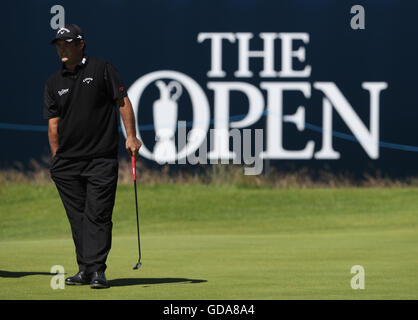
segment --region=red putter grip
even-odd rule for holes
[[[135,156],[131,156],[132,172],[133,176],[133,180],[136,180],[136,169]]]

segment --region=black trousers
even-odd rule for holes
[[[106,270],[106,260],[111,247],[112,235],[112,215],[115,199],[118,175],[118,158],[98,158],[86,160],[78,160],[55,157],[52,161],[50,171],[51,177],[55,183],[70,222],[79,271],[93,272]]]

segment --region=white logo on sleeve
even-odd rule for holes
[[[62,89],[58,91],[58,94],[61,96],[69,92],[69,88],[65,88],[67,89]]]
[[[83,82],[89,84],[92,80],[93,82],[93,78],[89,77],[88,77],[84,79],[83,78]]]

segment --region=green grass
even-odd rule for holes
[[[113,217],[113,241],[106,274],[112,285],[109,290],[91,290],[88,286],[67,287],[63,290],[53,290],[50,286],[51,277],[50,268],[54,265],[63,265],[68,276],[77,271],[69,224],[54,185],[1,185],[0,193],[0,299],[418,299],[418,188],[356,189],[292,189],[242,188],[236,186],[178,185],[140,186],[139,191],[142,255],[143,266],[137,271],[131,270],[137,260],[136,223],[133,186],[119,185]],[[353,290],[349,284],[353,276],[350,272],[352,265],[362,265],[365,270],[365,290]]]

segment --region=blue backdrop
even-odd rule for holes
[[[335,0],[285,0],[281,1],[245,0],[163,0],[141,1],[114,0],[70,1],[3,1],[1,13],[2,47],[1,53],[2,71],[0,122],[0,167],[10,167],[17,161],[27,164],[31,158],[38,160],[49,153],[46,124],[42,117],[43,90],[46,79],[60,67],[55,48],[48,43],[55,33],[50,24],[52,6],[58,4],[65,8],[65,23],[77,23],[84,30],[88,55],[104,58],[112,62],[121,74],[126,86],[130,87],[140,77],[159,70],[175,70],[187,75],[196,81],[206,93],[210,107],[210,118],[214,119],[213,94],[207,87],[207,81],[243,81],[258,87],[261,81],[304,81],[311,84],[318,81],[334,82],[369,129],[369,95],[360,85],[364,82],[386,82],[389,87],[380,93],[380,143],[378,159],[371,159],[355,138],[346,124],[336,113],[333,117],[333,148],[342,154],[339,160],[271,160],[271,164],[282,168],[306,166],[315,169],[328,167],[332,170],[359,173],[376,170],[395,176],[417,175],[418,133],[416,123],[418,116],[416,77],[418,73],[418,29],[416,22],[417,2],[392,0],[347,1]],[[305,45],[306,57],[304,64],[295,62],[295,67],[301,69],[306,65],[313,67],[310,77],[300,79],[264,79],[258,76],[263,67],[261,59],[250,59],[250,70],[254,73],[254,77],[238,79],[234,76],[238,61],[237,43],[223,46],[223,68],[227,74],[225,78],[208,78],[207,73],[211,67],[210,41],[197,42],[198,34],[204,32],[250,32],[255,36],[251,43],[251,50],[261,50],[262,44],[259,34],[263,32],[301,32],[309,34],[309,43]],[[310,139],[316,142],[316,152],[321,147],[322,113],[322,96],[312,89],[312,97],[307,100],[300,96],[286,98],[284,109],[286,114],[293,114],[300,104],[306,107],[306,122],[304,131],[298,132],[293,124],[283,124],[284,146],[289,149],[302,149]],[[153,121],[151,108],[142,107],[139,121],[145,143],[152,149],[153,134],[146,130]],[[350,27],[351,7],[359,3],[365,8],[365,30],[354,30]],[[230,116],[246,114],[248,109],[245,97],[231,95]],[[179,119],[190,120],[191,108],[179,108]],[[252,128],[265,128],[266,119],[264,115]],[[280,61],[280,47],[275,50],[275,57]],[[183,103],[187,104],[188,97],[185,93]],[[121,142],[121,156],[125,156]]]

